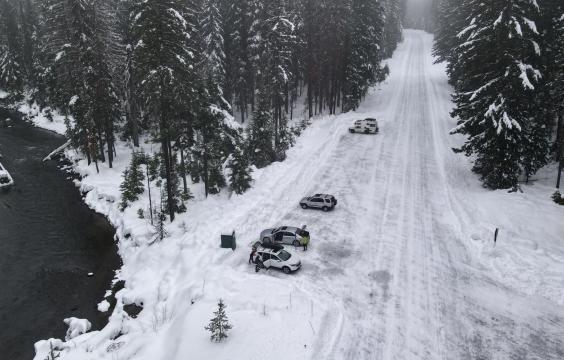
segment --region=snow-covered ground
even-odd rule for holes
[[[119,186],[131,149],[121,144],[114,170],[105,168],[98,175],[81,160],[77,168],[86,176],[80,184],[91,207],[107,215],[118,229],[120,254],[125,262],[117,277],[126,281],[125,288],[117,293],[118,304],[106,329],[80,335],[67,342],[53,342],[62,350],[61,360],[110,359],[156,360],[219,359],[564,359],[564,208],[550,202],[552,173],[544,173],[522,193],[492,192],[482,188],[467,159],[450,151],[464,140],[447,134],[456,122],[448,116],[452,105],[443,65],[432,65],[432,36],[419,31],[405,31],[405,39],[389,62],[391,76],[385,83],[373,89],[357,112],[316,119],[288,153],[287,160],[254,172],[255,187],[241,196],[222,194],[203,200],[200,194],[169,229],[171,237],[149,246],[152,236],[147,220],[137,218],[137,208],[146,208],[144,197],[123,213],[118,212]],[[247,263],[250,242],[257,240],[261,230],[274,225],[307,225],[312,238],[308,252],[299,251],[304,268],[290,276],[274,270],[257,272]],[[233,329],[224,343],[212,344],[205,329],[219,298],[224,299]],[[300,197],[317,192],[333,193],[339,201],[335,211],[328,213],[298,208]],[[346,129],[354,119],[371,116],[380,119],[380,135],[349,134]],[[238,249],[219,249],[220,232],[233,229],[237,232]],[[143,304],[143,311],[133,320],[122,309],[121,303]],[[44,360],[49,342],[38,342],[36,360]],[[500,228],[496,247],[492,242],[495,227]]]
[[[50,116],[48,108],[41,109],[38,104],[34,102],[35,103],[30,104],[26,102],[22,102],[18,107],[18,111],[25,115],[32,121],[34,125],[54,132],[63,135],[66,133],[65,117],[54,110]]]

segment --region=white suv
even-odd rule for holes
[[[380,131],[379,130],[378,125],[376,119],[372,118],[368,118],[361,120],[357,120],[355,121],[353,126],[349,128],[349,132],[352,133],[376,134]]]
[[[257,257],[254,258],[255,264],[257,259],[261,261],[263,266],[267,269],[271,267],[281,269],[284,273],[288,274],[292,272],[296,271],[301,268],[301,261],[299,257],[292,252],[283,248],[277,247],[272,248],[268,248],[261,246],[257,246]]]

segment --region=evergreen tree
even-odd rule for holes
[[[204,182],[205,195],[212,194],[217,194],[226,184],[222,169],[223,160],[226,156],[223,150],[223,143],[224,139],[222,135],[223,130],[221,122],[222,118],[221,114],[213,111],[210,102],[209,94],[205,92],[204,97],[207,107],[202,107],[198,115],[196,130],[197,132],[195,144],[193,148],[193,153],[195,158],[200,165],[198,171]]]
[[[172,166],[169,178],[166,176],[167,172],[163,162],[160,162],[159,176],[162,181],[167,192],[170,190],[172,195],[169,199],[168,193],[162,200],[162,212],[168,215],[171,208],[174,213],[182,213],[186,211],[186,206],[184,202],[185,198],[187,200],[191,198],[190,192],[184,193],[180,187],[180,179],[177,170],[178,170],[177,166]],[[177,155],[171,151],[172,161],[173,164],[178,164]],[[168,202],[172,200],[172,204]]]
[[[255,45],[259,54],[260,64],[258,80],[264,96],[270,96],[270,106],[273,110],[272,119],[275,151],[279,157],[286,150],[284,145],[281,141],[281,135],[287,126],[286,115],[288,95],[287,94],[289,82],[291,77],[292,59],[292,54],[297,42],[294,32],[296,27],[290,20],[290,16],[283,0],[266,1],[260,15],[257,25],[259,40]]]
[[[151,245],[156,242],[160,242],[170,235],[166,230],[166,223],[167,217],[165,211],[163,207],[166,200],[166,194],[161,187],[160,196],[160,209],[155,209],[155,215],[156,221],[153,225],[153,239],[150,244]]]
[[[176,137],[175,131],[179,122],[179,107],[185,99],[195,95],[190,85],[194,77],[194,45],[192,41],[195,31],[194,13],[187,6],[187,2],[180,0],[140,0],[135,2],[132,18],[132,29],[134,48],[134,58],[136,74],[136,79],[146,111],[151,114],[155,140],[161,144],[161,154],[165,172],[168,213],[172,222],[175,214],[174,203],[173,172],[176,165],[173,161],[172,147],[171,143]]]
[[[564,166],[564,57],[564,3],[557,0],[546,0],[542,2],[543,20],[541,28],[543,32],[543,40],[540,45],[543,50],[543,68],[545,84],[543,91],[540,108],[544,110],[546,117],[555,121],[556,127],[553,150],[554,150],[554,159],[558,164],[558,170],[556,182],[556,189],[560,188],[561,177]]]
[[[22,40],[22,63],[26,76],[26,80],[29,86],[34,87],[37,85],[36,74],[40,69],[37,68],[37,55],[38,45],[37,43],[39,34],[38,27],[38,19],[35,4],[30,0],[20,0],[20,17]]]
[[[385,26],[383,42],[383,51],[385,57],[391,57],[396,48],[398,43],[402,41],[402,16],[404,9],[402,6],[405,3],[400,0],[384,0],[385,18]]]
[[[254,106],[255,74],[253,70],[254,63],[253,58],[253,51],[251,46],[254,28],[252,28],[256,14],[255,8],[257,3],[253,0],[242,0],[240,1],[229,2],[230,6],[230,18],[231,22],[229,27],[231,31],[228,35],[231,46],[231,58],[226,60],[229,65],[231,72],[228,76],[233,82],[232,90],[230,93],[233,102],[241,113],[241,119],[243,123],[246,119],[249,105]]]
[[[241,140],[237,142],[237,143],[229,159],[227,166],[229,170],[229,183],[231,190],[237,194],[242,194],[251,187],[252,178],[251,173],[252,173],[246,149],[245,149]]]
[[[229,323],[227,316],[225,312],[226,305],[224,304],[221,298],[218,303],[218,310],[214,312],[214,317],[211,319],[209,324],[204,328],[211,332],[210,340],[216,342],[221,342],[223,339],[228,337],[227,332],[233,327]]]
[[[269,98],[261,93],[258,94],[258,103],[257,108],[253,114],[253,121],[248,129],[249,151],[249,156],[252,162],[257,168],[261,168],[267,166],[275,160],[275,151],[272,140],[273,138],[272,114],[270,110],[269,102]]]
[[[205,52],[207,78],[219,88],[220,96],[225,82],[225,58],[223,33],[223,23],[218,0],[203,0],[202,13],[200,23],[200,30]]]
[[[459,44],[458,35],[467,25],[466,15],[464,2],[456,0],[441,0],[438,5],[437,24],[435,31],[435,39],[433,49],[433,54],[437,62],[451,61],[453,56],[453,52]]]
[[[379,80],[383,80],[384,70],[380,64],[382,58],[379,46],[382,42],[384,20],[383,17],[383,10],[379,3],[369,0],[352,0],[352,11],[349,59],[346,66],[345,73],[344,105],[343,110],[355,110],[368,91],[369,87],[373,85]]]
[[[89,163],[93,161],[98,171],[98,160],[106,161],[105,149],[110,168],[112,167],[114,150],[114,125],[120,116],[119,101],[117,97],[112,63],[119,60],[119,54],[113,51],[112,34],[113,23],[109,14],[110,0],[93,1],[89,0],[78,0],[70,2],[55,0],[47,0],[43,5],[43,47],[40,52],[45,56],[42,65],[46,72],[41,77],[49,84],[41,90],[44,99],[61,108],[64,112],[73,116],[75,124],[67,126],[67,134],[77,148],[81,149],[88,159]]]
[[[537,67],[540,53],[536,42],[537,34],[535,23],[529,19],[534,19],[538,9],[528,0],[503,1],[486,4],[478,0],[468,0],[472,19],[468,27],[461,35],[464,41],[456,50],[461,60],[456,64],[465,77],[456,83],[456,92],[454,96],[456,107],[452,114],[459,119],[458,126],[453,132],[467,135],[468,139],[459,151],[465,152],[467,156],[474,155],[475,159],[473,170],[479,174],[485,186],[493,189],[515,187],[520,174],[530,175],[546,162],[547,137],[545,119],[536,117],[536,110],[533,101],[537,85],[541,75]]]
[[[136,152],[133,152],[129,167],[124,172],[123,176],[124,180],[120,186],[121,198],[120,208],[123,210],[127,207],[128,203],[132,202],[137,200],[140,194],[144,193],[144,184],[145,176],[143,171],[141,168],[141,164],[146,163],[144,154]]]
[[[20,48],[21,41],[20,34],[16,20],[16,10],[14,2],[9,0],[3,0],[0,4],[1,12],[0,18],[2,31],[5,35],[5,40],[3,46],[0,46],[0,87],[10,90],[17,91],[22,91],[24,72],[22,61],[21,46]]]

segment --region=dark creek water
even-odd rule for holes
[[[0,107],[0,161],[9,170],[16,184],[8,191],[0,191],[0,359],[31,360],[35,354],[33,344],[38,340],[52,337],[64,338],[67,327],[63,322],[63,318],[70,317],[87,318],[93,323],[93,329],[99,329],[107,322],[107,316],[97,311],[97,302],[102,300],[120,263],[113,237],[115,231],[105,218],[89,209],[83,202],[79,193],[67,174],[59,169],[61,165],[58,161],[42,162],[42,158],[65,141],[61,136],[31,126],[20,120],[7,127],[2,123],[5,118],[13,115]],[[94,272],[90,278],[88,272]]]

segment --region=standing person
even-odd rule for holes
[[[249,264],[253,262],[254,262],[254,258],[256,253],[256,251],[257,250],[253,245],[252,250],[250,254],[248,262]]]
[[[255,260],[255,272],[257,272],[261,269],[260,268],[264,267],[263,262],[262,264],[262,259],[260,255],[260,254],[257,253]]]
[[[300,243],[303,247],[303,251],[306,251],[310,240],[309,233],[310,232],[304,231],[302,234],[302,239],[301,237]]]

